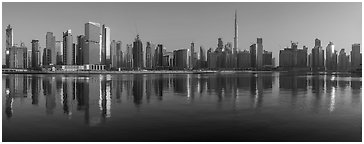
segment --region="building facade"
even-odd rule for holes
[[[68,30],[65,32],[63,32],[63,59],[64,65],[74,65],[74,52],[73,37],[71,31],[72,30]]]

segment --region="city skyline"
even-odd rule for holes
[[[39,3],[3,3],[3,51],[5,50],[5,30],[8,23],[14,28],[14,39],[13,43],[20,45],[20,41],[24,42],[28,49],[31,49],[31,40],[38,39],[41,48],[45,48],[45,38],[47,32],[53,32],[57,42],[62,39],[62,32],[71,29],[74,36],[73,41],[76,41],[75,35],[84,35],[83,24],[89,21],[93,21],[110,26],[111,32],[111,40],[122,41],[122,50],[126,52],[126,44],[131,44],[136,35],[139,34],[144,45],[147,41],[151,41],[156,44],[161,43],[170,51],[184,48],[188,49],[193,41],[197,47],[203,46],[205,50],[217,47],[217,38],[221,37],[224,43],[230,42],[234,42],[234,13],[237,9],[237,21],[239,29],[239,40],[237,45],[239,50],[248,50],[250,45],[255,42],[257,37],[263,38],[263,50],[272,51],[277,63],[279,50],[289,46],[291,41],[299,42],[298,48],[302,48],[305,44],[309,49],[313,48],[315,38],[319,38],[322,42],[322,46],[326,46],[331,40],[335,45],[337,52],[342,48],[349,52],[353,43],[357,43],[361,44],[361,13],[356,11],[361,11],[361,3],[250,3],[138,3]],[[71,19],[78,19],[69,21],[60,19],[51,20],[55,18],[61,18],[58,9],[63,8],[59,5],[69,5],[69,8],[84,6],[97,7],[100,9],[107,8],[110,13],[115,12],[119,9],[125,12],[120,15],[111,16],[104,12],[97,14],[95,10],[88,10],[82,11],[76,8],[73,12],[78,14],[68,16]],[[12,11],[20,9],[27,11],[29,8],[37,10],[25,13],[27,14]],[[255,13],[256,10],[251,8],[260,6],[264,7],[260,13]],[[297,14],[302,17],[302,21],[291,18]],[[282,35],[274,36],[276,29],[281,30]],[[24,22],[29,14],[33,16],[31,21]],[[49,13],[43,13],[40,11],[55,8]],[[126,20],[119,20],[117,16],[127,16]],[[328,16],[315,23],[319,16]],[[26,25],[31,25],[36,28],[25,29]],[[231,8],[220,10],[213,8],[223,7]],[[304,15],[301,11],[303,10],[311,10]],[[45,18],[50,21],[45,23],[40,20]],[[133,7],[141,11],[131,12]],[[160,14],[153,17],[147,17],[155,13]],[[312,23],[303,20],[312,18]],[[297,10],[286,14],[287,10]],[[277,20],[269,16],[274,14]],[[339,24],[335,18],[341,18]],[[277,26],[285,22],[287,25]],[[52,13],[56,13],[59,17],[56,15],[52,17]],[[297,32],[297,35],[291,34],[286,34]],[[269,24],[263,23],[272,20]],[[57,24],[57,20],[63,21]],[[298,31],[292,32],[292,28]],[[254,19],[248,19],[252,17],[257,17]],[[5,59],[3,54],[3,65]],[[38,30],[39,25],[43,26]],[[150,10],[147,14],[145,10]],[[145,23],[148,19],[150,23]],[[182,8],[188,8],[188,11]],[[188,22],[192,19],[192,23]],[[302,27],[299,25],[307,25]],[[209,21],[208,25],[204,26]],[[145,9],[136,8],[141,7]],[[308,7],[311,9],[304,9]],[[117,23],[122,25],[115,25]]]

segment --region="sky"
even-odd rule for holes
[[[254,3],[250,2],[230,3],[220,2],[200,3],[190,2],[180,3],[176,2],[166,3],[159,2],[119,3],[102,2],[92,3],[76,3],[72,2],[62,3],[50,3],[2,2],[3,48],[3,63],[4,65],[5,34],[6,27],[9,23],[13,27],[14,35],[14,44],[20,45],[20,41],[24,42],[27,47],[31,50],[31,39],[38,39],[41,47],[45,47],[46,32],[53,32],[57,40],[62,40],[62,32],[71,29],[75,42],[77,35],[84,35],[84,24],[90,21],[104,24],[111,28],[111,40],[122,41],[122,50],[125,51],[126,45],[133,42],[137,34],[139,34],[145,48],[147,40],[157,44],[162,43],[168,51],[189,47],[192,41],[198,49],[201,45],[206,50],[217,47],[217,41],[220,36],[224,43],[233,42],[234,32],[234,13],[237,9],[238,28],[238,50],[248,50],[250,45],[260,36],[263,40],[263,50],[272,51],[278,65],[279,50],[291,45],[290,41],[298,42],[298,47],[308,46],[309,50],[314,47],[314,39],[319,38],[324,49],[331,40],[335,45],[335,50],[340,51],[343,47],[349,54],[353,43],[361,43],[362,35],[362,10],[360,2],[350,2],[346,3],[338,2],[325,3],[307,2],[303,3],[263,2]]]

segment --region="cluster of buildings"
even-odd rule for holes
[[[256,43],[250,45],[249,50],[240,50],[238,47],[238,35],[237,12],[235,12],[234,43],[228,42],[225,45],[222,38],[218,38],[217,45],[214,51],[211,47],[207,51],[201,46],[197,49],[193,41],[189,48],[177,49],[171,52],[167,51],[163,44],[155,44],[147,41],[143,48],[143,43],[138,34],[132,44],[127,44],[124,52],[122,49],[123,42],[110,39],[111,29],[107,26],[92,22],[85,23],[85,28],[84,35],[78,35],[74,38],[71,30],[64,31],[62,41],[57,41],[52,32],[46,32],[46,47],[42,49],[39,45],[39,40],[31,40],[32,47],[29,51],[23,42],[19,45],[13,43],[13,28],[8,24],[6,31],[6,63],[5,68],[16,69],[50,70],[75,71],[130,70],[192,70],[199,69],[222,70],[271,70],[276,68],[275,60],[272,56],[272,52],[267,51],[263,49],[263,39],[258,37]],[[279,51],[279,65],[278,69],[289,70],[296,69],[300,70],[325,71],[347,71],[361,68],[361,61],[360,44],[353,44],[350,55],[346,54],[345,49],[341,49],[339,53],[334,49],[334,44],[331,42],[327,45],[325,54],[319,39],[315,39],[315,44],[310,53],[305,45],[302,49],[298,49],[298,43],[291,42],[291,48],[285,48]]]
[[[312,49],[310,54],[308,48],[304,45],[302,49],[298,49],[298,43],[291,42],[291,48],[285,48],[279,52],[279,65],[280,69],[292,70],[293,69],[300,70],[323,71],[352,71],[361,70],[361,59],[360,44],[352,44],[352,49],[350,55],[346,54],[345,49],[341,49],[339,53],[335,50],[334,42],[329,42],[326,47],[326,51],[322,48],[321,44],[321,40],[315,38],[315,45]]]

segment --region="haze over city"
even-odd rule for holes
[[[9,23],[14,29],[14,43],[20,45],[20,41],[24,42],[27,47],[31,49],[31,39],[39,39],[40,47],[45,48],[45,37],[47,32],[53,32],[57,40],[62,40],[62,32],[71,29],[74,36],[84,34],[84,24],[90,21],[110,26],[112,40],[119,40],[123,42],[122,48],[124,52],[127,44],[131,44],[138,33],[143,43],[150,41],[157,44],[161,43],[170,51],[177,49],[190,47],[190,43],[194,42],[197,47],[202,46],[206,49],[217,47],[217,40],[220,36],[224,43],[233,42],[234,32],[234,11],[237,10],[239,40],[237,49],[248,50],[251,43],[256,43],[257,36],[263,38],[264,50],[272,51],[277,63],[279,50],[289,46],[291,41],[298,42],[300,49],[304,45],[311,49],[314,45],[314,39],[319,38],[322,42],[322,46],[326,47],[329,41],[333,42],[337,51],[344,47],[346,51],[350,51],[353,43],[361,43],[361,24],[361,3],[3,3],[3,63],[4,65],[5,29]]]

